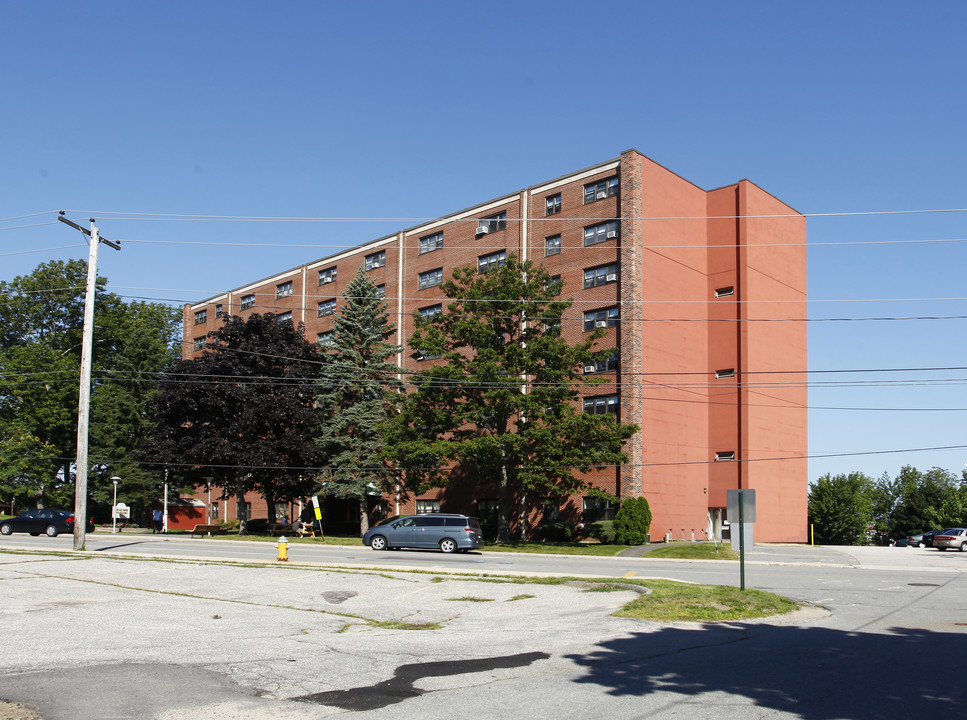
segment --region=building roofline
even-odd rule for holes
[[[220,292],[216,295],[193,303],[187,303],[183,306],[193,309],[211,304],[215,299],[240,292],[311,266],[316,266],[330,262],[343,255],[354,254],[369,248],[383,245],[397,238],[400,234],[407,235],[416,233],[423,229],[429,230],[436,225],[466,218],[485,208],[491,208],[507,202],[516,201],[522,192],[531,193],[534,189],[553,185],[583,174],[590,174],[599,169],[603,169],[620,162],[620,157],[595,164],[521,189],[465,208],[409,227],[334,253],[302,263],[288,270],[273,273],[259,280],[253,281],[233,289]]]

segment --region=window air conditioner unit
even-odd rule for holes
[[[596,199],[603,199],[607,197],[607,195],[606,191],[602,190],[598,191],[596,195]]]
[[[321,280],[321,284],[327,284],[332,282],[334,278],[330,277],[325,277]]]
[[[617,238],[618,234],[616,230],[611,230],[606,232],[606,238],[611,239]]]
[[[476,234],[480,235],[489,233],[490,229],[489,225],[479,225],[476,229]]]
[[[606,281],[609,282],[613,282],[617,280],[617,275],[614,273],[610,273],[606,275]]]
[[[594,365],[585,365],[584,368],[584,372],[587,373],[591,373],[595,372],[596,366]]]
[[[607,326],[607,321],[603,320],[599,320],[595,321],[595,327],[602,328],[606,328]]]

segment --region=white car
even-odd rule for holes
[[[958,549],[962,552],[967,552],[967,529],[961,528],[949,528],[936,535],[933,540],[933,546],[940,551],[944,551],[948,548],[953,548]]]

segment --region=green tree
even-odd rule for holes
[[[442,485],[458,473],[447,471],[453,463],[474,473],[478,481],[496,479],[499,495],[498,542],[508,542],[512,501],[517,502],[519,535],[525,537],[527,503],[563,497],[593,486],[579,474],[627,461],[621,447],[638,427],[618,422],[615,416],[578,412],[579,390],[593,385],[593,379],[577,373],[582,364],[606,362],[616,349],[595,347],[604,332],[598,329],[573,346],[560,336],[561,318],[571,303],[557,298],[563,283],[554,282],[547,271],[529,261],[521,263],[511,254],[504,265],[482,273],[471,267],[460,269],[441,288],[450,301],[444,311],[418,313],[409,343],[415,359],[437,359],[412,377],[413,391],[406,394],[390,431],[388,447],[413,488],[419,491],[433,484]]]
[[[345,301],[334,320],[334,345],[325,354],[325,372],[319,383],[317,402],[322,419],[317,442],[327,458],[327,469],[321,478],[326,481],[326,492],[334,496],[353,498],[359,502],[360,534],[368,530],[367,496],[379,496],[391,487],[391,477],[385,464],[385,442],[382,430],[394,406],[402,385],[396,377],[400,370],[388,360],[401,349],[386,340],[396,329],[388,320],[385,300],[365,272],[361,270],[345,289]]]
[[[872,517],[871,492],[874,484],[870,478],[860,472],[852,472],[847,475],[841,474],[833,476],[827,473],[809,488],[808,509],[809,522],[814,525],[817,541],[824,544],[851,545],[867,544]]]
[[[73,492],[73,465],[76,455],[79,376],[87,266],[82,260],[42,263],[33,273],[0,283],[0,441],[20,443],[14,438],[35,438],[32,446],[21,446],[21,454],[3,453],[0,457],[0,473],[17,476],[37,504],[66,504]],[[93,330],[90,490],[95,500],[104,500],[106,467],[114,474],[130,460],[130,455],[119,450],[126,442],[128,450],[139,435],[139,427],[144,421],[152,370],[160,370],[170,359],[181,312],[161,305],[146,303],[126,303],[118,296],[104,291],[106,280],[98,277],[95,301],[95,326]],[[131,391],[125,412],[114,412],[109,406],[125,382]],[[17,467],[22,457],[32,458],[29,478]],[[103,442],[109,435],[118,439],[114,444]]]
[[[955,475],[947,470],[936,467],[924,473],[911,466],[904,466],[897,479],[900,489],[900,495],[892,516],[895,537],[917,533],[934,528],[942,529],[945,525],[946,516],[943,509],[946,501],[949,510],[959,488],[959,483]]]
[[[105,320],[116,323],[111,336],[124,339],[113,348],[111,368],[99,370],[91,400],[90,446],[92,499],[107,507],[113,500],[113,476],[120,476],[119,499],[132,507],[132,518],[146,519],[148,505],[161,497],[163,474],[157,468],[147,469],[138,464],[138,447],[146,439],[152,425],[149,409],[158,392],[157,380],[162,371],[178,358],[180,353],[180,311],[156,304],[138,302],[127,304],[125,314]]]
[[[17,506],[29,505],[33,506],[66,505],[72,495],[73,487],[50,475],[52,457],[56,455],[56,450],[28,432],[20,424],[12,423],[0,429],[0,457],[4,458],[0,465],[0,492],[5,498],[12,499]]]
[[[302,329],[271,314],[254,314],[245,319],[238,316],[226,317],[223,327],[208,334],[207,348],[200,357],[175,362],[165,375],[153,405],[154,423],[143,446],[142,460],[151,469],[167,466],[185,482],[203,487],[209,478],[227,496],[235,495],[241,505],[246,491],[260,492],[271,511],[277,500],[293,500],[309,493],[322,455],[313,438],[319,422],[314,393],[322,362],[315,347],[306,341]],[[240,534],[248,532],[243,518]]]
[[[615,542],[620,544],[639,545],[647,543],[652,517],[650,506],[646,498],[642,497],[634,497],[622,500],[621,504],[615,516],[613,527],[615,534]]]

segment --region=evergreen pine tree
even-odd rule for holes
[[[369,528],[367,498],[379,496],[393,485],[384,458],[385,444],[381,428],[394,404],[401,386],[397,376],[400,371],[389,359],[401,349],[387,341],[397,327],[388,320],[385,299],[362,268],[346,288],[343,306],[337,311],[334,323],[334,343],[325,356],[326,364],[319,386],[317,404],[323,417],[317,442],[328,458],[327,469],[323,474],[326,492],[333,496],[358,500],[360,534]]]

